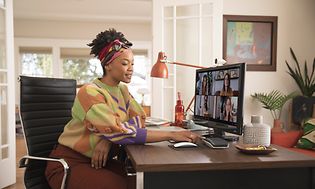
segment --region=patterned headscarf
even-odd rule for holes
[[[101,62],[103,66],[110,64],[112,61],[122,54],[123,50],[120,49],[129,49],[131,45],[123,43],[117,39],[116,39],[102,49],[98,55],[98,58]]]

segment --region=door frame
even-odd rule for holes
[[[213,60],[216,58],[222,58],[222,32],[223,10],[223,2],[220,0],[153,0],[153,19],[152,23],[153,35],[153,64],[157,60],[158,52],[164,49],[164,25],[163,8],[167,6],[192,5],[197,4],[210,3],[214,6],[212,16],[213,14],[213,32],[211,37],[213,41],[212,47],[216,47],[212,49],[213,53]],[[165,80],[157,78],[152,79],[152,111],[151,113],[152,117],[165,118],[173,120],[174,111],[172,111],[171,115],[167,114],[166,108],[174,110],[176,99],[176,94],[177,90],[176,83],[176,65],[168,65],[168,67],[173,66],[174,70],[174,73],[172,73],[173,81],[173,86],[171,87],[165,85]],[[165,90],[173,90],[172,103],[166,105],[165,101],[166,97],[164,96]],[[177,44],[176,43],[176,31],[173,31],[173,43]],[[190,100],[192,94],[182,94]],[[176,49],[174,49],[174,60],[181,57],[176,57]],[[200,56],[198,65],[202,65]],[[187,106],[189,102],[184,102]],[[201,54],[199,51],[199,56]]]
[[[0,158],[0,188],[2,188],[14,184],[16,181],[16,152],[15,129],[15,98],[11,98],[15,95],[14,70],[14,44],[13,40],[14,36],[13,25],[13,0],[4,0],[5,6],[0,8],[4,10],[5,16],[5,36],[6,45],[5,43],[6,51],[6,60],[5,58],[7,68],[2,70],[3,72],[7,72],[6,79],[7,80],[6,85],[4,84],[2,85],[7,86],[7,110],[6,108],[7,114],[7,139],[8,144],[3,145],[1,142],[1,147],[0,151],[2,151],[2,147],[8,147],[8,158],[4,159]],[[1,132],[2,128],[0,128],[0,138],[2,138],[3,132]]]

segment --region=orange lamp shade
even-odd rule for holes
[[[168,78],[168,70],[166,64],[163,62],[160,61],[165,59],[165,56],[163,52],[159,52],[158,58],[156,63],[153,66],[151,70],[151,77],[164,78]]]

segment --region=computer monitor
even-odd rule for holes
[[[221,66],[201,69],[196,70],[195,94],[194,113],[194,121],[204,126],[213,128],[216,135],[222,135],[226,132],[242,135],[243,119],[243,110],[244,88],[245,67],[245,63],[238,63],[236,64],[229,64]]]

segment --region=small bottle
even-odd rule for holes
[[[184,117],[184,110],[183,101],[181,99],[179,91],[178,93],[178,97],[177,102],[175,108],[175,125],[181,127],[185,126],[184,125],[183,123]]]

